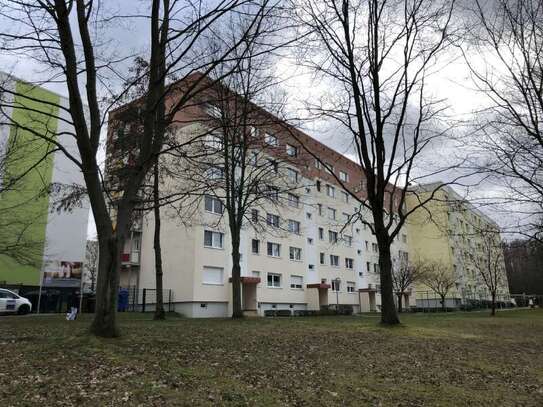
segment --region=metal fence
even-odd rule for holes
[[[410,307],[411,311],[426,312],[451,311],[466,311],[484,309],[490,309],[492,305],[491,297],[485,293],[464,293],[462,294],[456,293],[446,296],[443,302],[441,297],[436,293],[432,291],[416,291],[414,297],[410,302]],[[498,309],[509,308],[516,306],[522,306],[511,301],[513,296],[500,294],[496,298],[496,306]]]
[[[126,311],[133,312],[149,312],[154,311],[156,304],[156,296],[157,290],[155,289],[147,288],[139,289],[135,287],[128,287],[128,298]],[[173,301],[173,291],[170,289],[163,289],[163,298],[164,308],[166,312],[170,312],[174,310]]]

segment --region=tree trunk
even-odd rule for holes
[[[376,235],[378,243],[379,251],[380,280],[381,290],[381,323],[389,325],[395,325],[400,323],[396,309],[396,305],[394,301],[394,297],[392,275],[392,265],[389,240],[386,231],[382,230],[376,229]],[[374,216],[374,220],[377,222]]]
[[[232,269],[232,305],[233,307],[232,318],[243,318],[243,314],[241,294],[241,278],[240,255],[239,251],[240,243],[240,232],[236,227],[231,228],[232,240],[232,258],[233,262]]]
[[[398,313],[402,313],[402,298],[403,294],[401,293],[399,294],[397,294],[398,302]]]
[[[491,316],[495,316],[496,314],[496,293],[494,292],[492,292],[492,297],[491,312]]]
[[[446,296],[444,295],[439,296],[441,297],[441,307],[443,312],[446,312],[446,307],[445,298]]]
[[[97,336],[104,337],[117,337],[119,333],[116,322],[117,295],[118,287],[118,265],[120,261],[122,250],[119,249],[114,235],[107,238],[102,238],[98,235],[100,254],[98,272],[99,276],[96,286],[96,298],[94,319],[91,325],[91,332]]]
[[[153,320],[165,320],[165,312],[163,302],[163,271],[162,267],[161,244],[160,238],[161,228],[160,208],[159,189],[159,169],[158,158],[154,168],[153,196],[154,208],[154,243],[155,265],[156,291],[156,305]]]

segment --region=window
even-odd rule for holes
[[[374,266],[374,273],[378,274],[379,272],[379,264],[376,263],[372,266]]]
[[[330,174],[332,174],[334,170],[334,166],[333,165],[328,163],[324,163],[325,171]]]
[[[328,218],[331,220],[336,220],[336,209],[328,207]]]
[[[324,240],[324,229],[321,227],[319,227],[318,230],[319,238],[320,240]]]
[[[280,274],[272,273],[268,273],[267,276],[267,286],[271,288],[280,288],[281,286],[281,276]]]
[[[251,156],[249,162],[249,164],[256,167],[258,163],[258,153],[256,152],[251,152]]]
[[[375,253],[379,252],[378,251],[378,247],[377,243],[372,243],[372,251]]]
[[[269,166],[273,171],[276,175],[278,172],[278,164],[276,160],[271,159],[267,159]]]
[[[208,104],[205,106],[205,110],[208,115],[214,118],[220,118],[222,115],[222,110],[218,107],[214,105],[210,104]]]
[[[252,209],[251,212],[251,221],[255,223],[259,221],[259,211],[256,209]]]
[[[202,281],[203,284],[218,285],[224,285],[224,269],[219,267],[203,266]]]
[[[335,292],[339,292],[340,290],[340,280],[333,279],[331,282],[331,290]]]
[[[338,233],[334,231],[329,231],[329,242],[332,243],[337,243],[338,237]]]
[[[366,266],[367,272],[371,272],[371,264],[370,262],[366,262]]]
[[[348,203],[349,201],[349,194],[347,192],[343,191],[341,191],[341,195],[342,199],[343,202]]]
[[[288,194],[288,205],[295,208],[299,207],[299,197],[296,195],[289,193]]]
[[[339,267],[339,256],[335,255],[330,255],[330,265],[332,266]]]
[[[298,182],[298,172],[291,168],[287,168],[287,176],[290,181],[294,183]]]
[[[250,136],[253,137],[258,137],[259,133],[259,131],[256,127],[252,126],[250,126],[249,131]]]
[[[402,234],[402,241],[403,243],[407,243],[407,236],[406,234]]]
[[[332,186],[327,184],[326,187],[327,196],[332,197],[332,198],[335,197],[335,188]]]
[[[316,188],[318,192],[321,192],[321,182],[322,181],[318,180],[316,182]]]
[[[288,156],[293,157],[297,157],[298,153],[298,151],[297,147],[287,144],[286,147],[286,152]]]
[[[348,280],[347,285],[347,292],[350,293],[354,293],[355,291],[355,283],[353,282],[349,282]]]
[[[295,289],[303,289],[303,278],[302,276],[292,275],[291,276],[290,288]]]
[[[318,210],[319,216],[323,216],[323,208],[322,204],[317,204],[318,208]]]
[[[351,258],[345,258],[345,267],[348,269],[353,269],[354,260]]]
[[[278,201],[279,195],[279,191],[277,187],[267,185],[267,195],[270,200],[274,201]]]
[[[315,160],[315,168],[316,168],[320,170],[322,168],[322,164],[320,160],[316,159]]]
[[[217,134],[208,134],[207,136],[206,134],[204,141],[204,145],[208,148],[215,150],[221,150],[223,147],[223,141],[222,136],[221,136]]]
[[[365,244],[365,249],[368,250],[369,250],[369,243],[366,239]]]
[[[301,255],[302,251],[301,248],[293,247],[289,247],[289,256],[290,260],[301,261]]]
[[[278,215],[267,213],[267,224],[274,227],[278,228],[280,225],[280,219]]]
[[[343,214],[342,212],[343,220],[346,224],[350,222],[351,218],[350,214],[343,212]]]
[[[344,241],[346,246],[348,247],[352,247],[352,237],[348,235],[344,235],[343,238]]]
[[[205,177],[211,180],[222,179],[224,176],[224,170],[220,167],[215,166],[211,166],[211,167],[207,169],[205,173]]]
[[[314,265],[313,264],[309,264],[308,267],[309,270],[314,270]]]
[[[277,146],[279,145],[277,137],[271,134],[267,133],[265,135],[264,141],[265,139],[265,143],[271,146]]]
[[[223,247],[223,243],[224,237],[223,233],[206,230],[204,232],[204,245],[205,247],[214,248],[218,248],[222,249]]]
[[[323,265],[325,264],[325,253],[321,252],[320,255],[320,264]]]
[[[300,232],[300,222],[290,219],[288,221],[288,228],[289,232],[299,234]]]
[[[255,254],[259,254],[260,250],[260,241],[257,239],[252,239],[252,253]]]
[[[280,247],[281,245],[277,243],[268,242],[267,245],[267,252],[268,256],[276,257],[280,257]]]
[[[349,181],[349,177],[347,173],[343,171],[339,171],[339,179],[344,182],[348,182]]]
[[[223,208],[222,201],[218,198],[207,195],[206,195],[204,200],[205,202],[205,211],[210,212],[218,214],[222,214],[223,212]]]

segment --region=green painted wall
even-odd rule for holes
[[[46,229],[49,207],[49,198],[47,194],[38,195],[39,191],[51,183],[54,155],[50,155],[27,174],[14,190],[6,191],[0,195],[0,215],[3,219],[0,237],[3,243],[14,243],[18,238],[23,244],[24,264],[4,255],[0,255],[0,281],[38,285],[44,250]],[[16,93],[39,100],[35,101],[22,96],[15,96],[12,118],[14,122],[31,129],[36,133],[56,137],[58,108],[43,102],[60,104],[59,96],[44,89],[22,82],[16,82]],[[7,163],[4,176],[15,176],[23,173],[43,158],[46,153],[53,150],[53,145],[34,135],[31,131],[11,126],[9,134],[9,144],[11,148],[7,157]]]

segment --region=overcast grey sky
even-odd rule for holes
[[[148,3],[134,0],[108,0],[102,11],[104,15],[114,15],[119,17],[106,24],[96,27],[100,49],[107,55],[119,58],[140,54],[144,55],[148,45],[148,20],[137,16],[144,13]],[[451,120],[469,120],[488,100],[475,89],[469,70],[457,49],[451,49],[430,77],[428,83],[429,92],[434,98],[444,99],[450,107],[447,112]],[[296,112],[296,116],[303,116],[304,103],[308,100],[319,98],[328,88],[328,84],[312,80],[312,75],[298,66],[293,58],[284,57],[276,67],[277,75],[284,79],[283,87],[289,96],[288,100],[291,111]],[[335,123],[306,122],[304,127],[311,135],[340,152],[353,158],[350,149],[351,140],[347,137],[341,137],[342,132]],[[3,55],[0,59],[0,70],[10,72],[25,80],[34,81],[41,78],[45,78],[48,72],[43,72],[40,66],[31,60],[23,60]],[[430,146],[423,160],[428,160],[424,165],[442,164],[453,159],[457,150],[454,142],[443,142],[438,145]],[[470,198],[495,195],[500,192],[499,186],[488,183],[471,190],[465,190]],[[488,60],[488,55],[467,54],[473,64],[483,66]],[[46,84],[46,87],[63,95],[67,93],[63,83]],[[94,222],[90,222],[89,234],[94,234]],[[443,179],[444,175],[440,175],[437,179],[428,179],[428,181]],[[108,89],[102,88],[104,96]],[[125,64],[121,71],[127,68]],[[462,127],[455,131],[460,132]]]

